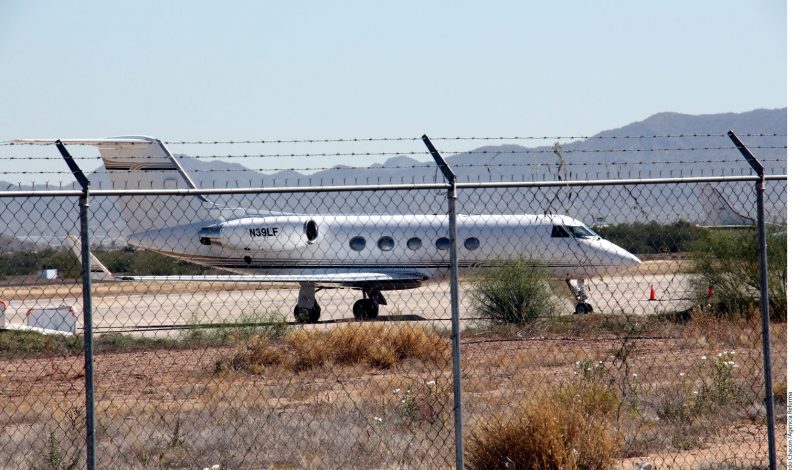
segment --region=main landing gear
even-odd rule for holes
[[[356,301],[353,306],[353,310],[354,318],[358,320],[373,320],[378,316],[379,305],[386,305],[386,301],[382,293],[376,290],[362,290],[363,294],[363,298]]]
[[[589,298],[586,292],[585,280],[581,279],[574,280],[568,279],[566,281],[567,285],[574,296],[577,302],[574,313],[575,315],[580,314],[593,313],[593,306],[585,301]]]
[[[318,322],[321,313],[321,309],[315,297],[315,294],[317,290],[314,283],[301,283],[298,298],[298,302],[294,309],[294,316],[297,323],[314,323]],[[374,320],[378,315],[379,305],[386,305],[386,301],[383,295],[380,291],[371,289],[362,289],[363,298],[356,301],[353,306],[353,312],[355,320]]]

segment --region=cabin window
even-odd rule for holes
[[[554,225],[552,228],[551,238],[567,238],[571,236],[569,234],[563,226],[558,225]]]
[[[566,229],[570,232],[577,238],[583,238],[598,237],[598,235],[585,225],[579,226],[566,226]]]
[[[446,237],[442,237],[438,239],[437,239],[435,243],[436,248],[440,250],[448,250],[450,246],[450,240]]]
[[[415,251],[419,250],[422,246],[422,241],[421,239],[416,237],[411,237],[407,242],[407,247],[412,250]]]
[[[309,220],[304,226],[304,231],[308,241],[311,242],[315,241],[317,239],[319,232],[317,223],[313,220]]]
[[[464,245],[466,249],[471,250],[475,250],[479,248],[480,244],[480,242],[478,238],[474,237],[470,237],[465,240]]]
[[[366,242],[364,238],[360,236],[356,236],[351,239],[349,244],[351,249],[355,251],[361,251],[365,248],[366,244]]]
[[[395,247],[395,242],[393,238],[389,236],[384,236],[379,239],[377,243],[378,247],[383,251],[390,251]]]

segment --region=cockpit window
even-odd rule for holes
[[[598,238],[598,235],[585,225],[579,226],[565,226],[565,228],[577,238]]]
[[[553,225],[552,230],[551,237],[556,238],[565,238],[570,237],[569,233],[562,227],[564,226],[557,225]]]

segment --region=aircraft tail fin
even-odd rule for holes
[[[698,197],[705,210],[704,212],[706,220],[702,224],[709,226],[752,226],[755,222],[753,218],[740,214],[737,210],[720,192],[713,184],[707,184],[699,186]]]
[[[113,275],[107,268],[93,253],[89,253],[90,263],[89,269],[90,269],[92,280],[97,280],[101,281],[113,279]],[[82,252],[79,239],[74,234],[68,234],[64,242],[64,245],[69,248],[77,256],[78,260],[82,260]]]
[[[178,161],[160,140],[144,136],[123,136],[118,137],[95,139],[64,139],[60,141],[65,145],[90,145],[98,148],[101,158],[115,189],[128,189],[132,190],[149,189],[195,189],[196,185]],[[203,196],[119,196],[119,208],[129,230],[133,233],[159,229],[167,225],[179,225],[216,220],[211,211],[217,207]],[[10,141],[13,144],[53,144],[56,139],[23,139]]]

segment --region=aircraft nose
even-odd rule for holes
[[[622,260],[621,264],[627,266],[633,266],[641,264],[641,260],[631,253],[627,251],[622,249],[621,255]]]
[[[619,271],[630,267],[639,265],[642,262],[637,257],[621,247],[606,240],[601,240],[601,246],[604,251],[605,260],[605,264],[612,266],[612,270],[617,270]]]

